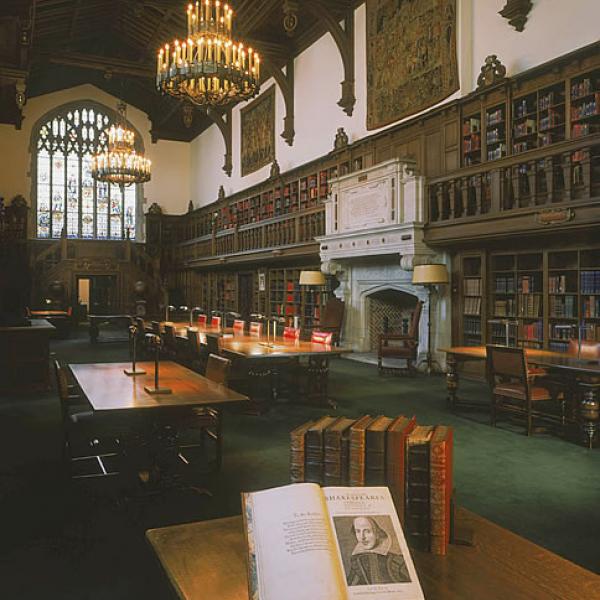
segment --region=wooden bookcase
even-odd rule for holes
[[[507,124],[506,103],[502,103],[486,109],[485,112],[486,134],[485,138],[486,142],[486,155],[487,161],[497,160],[507,155]]]
[[[458,290],[460,294],[459,327],[454,333],[460,337],[453,342],[458,345],[506,344],[507,332],[509,346],[539,348],[565,352],[570,341],[580,339],[600,342],[600,247],[582,248],[549,249],[542,251],[490,252],[486,260],[485,253],[461,253],[458,258]]]
[[[462,127],[463,166],[469,166],[481,163],[482,155],[481,132],[481,117],[480,113],[475,113],[463,118]]]
[[[268,279],[269,299],[268,314],[285,317],[287,324],[292,324],[295,316],[300,317],[300,327],[305,330],[310,330],[318,326],[322,311],[331,293],[331,286],[329,281],[323,286],[316,288],[305,286],[300,286],[299,281],[301,268],[290,268],[286,269],[269,269]],[[315,266],[306,268],[313,270]]]
[[[600,132],[600,68],[571,79],[570,90],[570,108],[571,138],[576,138],[591,134]]]

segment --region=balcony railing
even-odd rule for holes
[[[534,150],[518,155],[462,169],[448,176],[431,179],[428,186],[428,226],[452,223],[463,223],[539,207],[558,208],[574,202],[600,199],[600,135],[595,135]]]
[[[325,216],[323,207],[319,206],[301,213],[277,217],[264,222],[248,224],[217,232],[181,242],[173,249],[173,258],[176,264],[182,265],[213,258],[218,258],[267,250],[276,248],[280,249],[314,243],[314,238],[324,234],[325,228]]]

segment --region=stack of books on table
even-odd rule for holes
[[[453,432],[451,426],[418,426],[415,418],[365,415],[357,419],[328,416],[303,424],[290,433],[290,479],[292,483],[307,482],[329,486],[388,486],[409,543],[412,547],[438,554],[446,554],[450,538],[451,516]]]

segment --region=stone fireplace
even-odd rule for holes
[[[390,288],[386,288],[372,293],[366,299],[367,303],[366,312],[368,316],[367,331],[371,351],[376,352],[378,345],[379,335],[388,331],[406,334],[408,331],[413,312],[417,304],[418,298],[411,294]]]
[[[391,329],[401,329],[408,322],[418,299],[425,303],[419,325],[419,361],[427,355],[429,297],[426,288],[412,284],[412,270],[414,265],[435,262],[448,262],[447,258],[426,246],[423,240],[424,200],[424,180],[414,172],[414,162],[394,159],[356,173],[338,178],[332,182],[332,192],[326,203],[326,235],[318,238],[323,272],[336,275],[340,283],[335,294],[345,302],[346,308],[342,339],[344,343],[350,345],[358,356],[372,362],[385,317]],[[450,343],[449,285],[432,296],[432,345],[434,349]],[[436,360],[441,364],[444,356],[435,353]]]

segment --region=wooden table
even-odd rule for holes
[[[145,370],[147,374],[130,377],[124,374],[124,370],[131,367],[131,363],[69,364],[71,371],[95,411],[113,411],[137,409],[151,409],[209,405],[214,406],[248,401],[247,397],[231,389],[216,383],[174,362],[162,361],[159,368],[160,386],[170,388],[173,392],[169,394],[151,395],[145,391],[144,386],[154,386],[154,362],[137,362],[137,368]]]
[[[578,381],[580,401],[578,411],[584,438],[591,446],[598,433],[600,412],[600,386],[591,385],[585,381],[581,381],[582,378],[600,378],[600,361],[596,360],[582,359],[566,354],[537,349],[527,348],[525,351],[528,362],[570,379]],[[459,346],[439,349],[447,354],[447,371],[446,380],[448,394],[447,398],[449,406],[454,408],[459,401],[458,397],[459,377],[457,369],[458,362],[473,361],[482,361],[486,359],[486,348],[482,346]]]
[[[425,596],[429,600],[530,600],[540,598],[552,598],[564,600],[587,600],[597,597],[600,586],[600,577],[465,509],[459,509],[456,514],[459,524],[474,530],[474,546],[450,546],[448,555],[444,557],[416,551],[411,551]],[[246,547],[241,516],[148,530],[146,536],[179,598],[186,600],[247,600]]]
[[[32,319],[30,325],[24,326],[0,326],[0,391],[28,391],[49,389],[49,339],[55,331],[55,327],[45,319]]]
[[[69,312],[64,310],[38,309],[40,310],[30,310],[30,318],[37,320],[42,319],[46,320],[55,327],[55,334],[59,337],[68,337],[71,324],[71,316]]]

